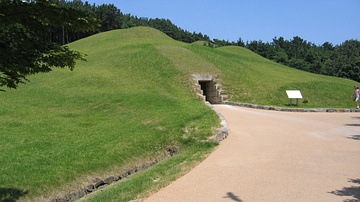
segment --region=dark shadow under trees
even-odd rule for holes
[[[0,201],[3,202],[14,202],[16,201],[27,194],[28,194],[28,191],[26,191],[14,188],[4,188],[0,187]]]
[[[360,135],[352,135],[348,137],[347,138],[355,140],[360,140]],[[349,126],[358,127],[360,126],[360,124],[345,124],[345,126]],[[355,119],[360,119],[360,117],[351,117]]]
[[[347,126],[360,126],[360,124],[344,124]]]
[[[347,138],[355,140],[360,140],[360,135],[354,135],[347,137]]]
[[[334,194],[338,196],[346,197],[352,197],[352,199],[345,199],[344,202],[360,202],[360,186],[352,186],[350,187],[345,187],[340,190],[337,190],[329,192],[330,193]],[[349,183],[350,182],[360,185],[360,179],[349,179]]]

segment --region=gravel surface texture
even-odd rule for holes
[[[241,201],[245,202],[270,201],[324,201],[328,202],[335,201],[360,201],[360,113],[292,112],[286,112],[267,110],[262,110],[225,105],[214,105],[214,108],[224,116],[228,124],[229,134],[228,138],[221,142],[217,149],[206,159],[188,173],[171,184],[146,199],[147,202],[172,201],[200,202],[223,201]]]

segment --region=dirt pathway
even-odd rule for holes
[[[360,113],[297,113],[260,110],[223,105],[216,105],[215,108],[227,119],[229,130],[229,135],[211,155],[187,174],[144,201],[172,201],[241,201],[245,202],[262,201],[343,201],[347,200],[360,201]]]

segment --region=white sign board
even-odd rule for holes
[[[301,93],[300,90],[286,90],[286,91],[288,98],[303,98]]]

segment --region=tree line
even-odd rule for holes
[[[240,37],[238,41],[233,41],[231,42],[224,40],[215,39],[203,44],[206,46],[214,47],[229,46],[239,46],[247,48],[256,53],[266,58],[285,65],[298,69],[314,73],[351,79],[360,82],[360,41],[353,39],[347,40],[339,45],[333,45],[332,43],[326,42],[321,45],[316,45],[305,40],[298,36],[294,36],[292,40],[286,40],[282,37],[275,37],[272,42],[264,42],[260,40],[256,40],[245,43]]]
[[[339,45],[334,45],[328,42],[321,45],[316,45],[297,36],[290,40],[286,40],[282,37],[274,38],[272,42],[252,41],[246,43],[240,38],[235,43],[219,39],[211,39],[205,34],[187,31],[175,25],[168,19],[138,17],[130,14],[124,14],[113,4],[107,4],[97,5],[79,0],[68,1],[64,0],[0,0],[0,51],[2,60],[0,64],[0,87],[5,86],[16,89],[17,84],[26,82],[25,76],[31,74],[50,71],[52,66],[68,67],[73,68],[77,59],[84,59],[80,53],[70,50],[64,45],[77,40],[98,33],[118,29],[124,29],[139,26],[148,26],[159,30],[176,40],[191,43],[197,41],[204,41],[204,45],[214,47],[233,45],[247,48],[264,57],[279,63],[302,70],[320,74],[348,78],[360,82],[360,42],[356,40],[348,40]],[[28,46],[28,50],[23,49]]]
[[[49,0],[60,7],[76,9],[85,12],[94,17],[98,20],[98,29],[94,32],[88,32],[84,33],[74,32],[70,30],[63,28],[54,29],[49,36],[49,40],[56,42],[60,44],[66,44],[71,42],[88,36],[96,33],[108,31],[118,29],[124,29],[139,26],[147,26],[152,27],[161,31],[174,39],[185,42],[189,43],[201,40],[210,41],[210,37],[201,33],[191,32],[180,28],[167,19],[139,17],[129,14],[125,14],[120,11],[114,4],[104,4],[100,5],[90,4],[86,1],[85,3],[80,0],[69,1],[61,0]]]
[[[170,20],[141,18],[128,14],[124,14],[112,4],[105,4],[97,6],[80,0],[69,1],[61,0],[0,0],[0,91],[6,91],[1,87],[13,88],[17,88],[19,84],[28,82],[28,75],[52,71],[53,67],[74,69],[77,60],[85,60],[85,54],[70,49],[66,44],[85,37],[101,32],[117,29],[128,28],[142,25],[156,28],[173,38],[179,40],[186,42],[192,42],[200,40],[210,40],[208,36],[197,33],[184,30],[174,25]]]
[[[326,42],[321,45],[315,45],[297,36],[290,40],[286,40],[282,37],[274,38],[272,42],[252,41],[245,45],[247,48],[266,58],[288,66],[313,73],[339,77],[348,78],[360,82],[360,42],[357,40],[347,40],[339,45],[334,45],[328,42]]]
[[[235,42],[231,42],[219,39],[215,39],[211,40],[210,37],[201,33],[190,32],[179,27],[174,24],[168,19],[162,19],[156,18],[154,19],[134,16],[130,14],[124,14],[113,4],[91,5],[87,2],[83,2],[80,0],[69,1],[61,0],[50,0],[60,6],[67,7],[84,11],[94,16],[98,19],[99,24],[98,31],[91,33],[84,33],[72,32],[68,30],[57,30],[52,33],[52,40],[56,40],[58,43],[65,44],[92,34],[117,29],[122,29],[139,26],[148,26],[159,30],[176,40],[191,43],[197,41],[205,41],[209,46],[216,47],[231,45],[245,47],[264,57],[279,63],[295,68],[314,73],[347,78],[360,82],[360,42],[357,40],[348,40],[339,45],[334,45],[328,42],[321,45],[316,45],[305,40],[297,36],[290,40],[286,40],[282,37],[275,37],[272,42],[252,41],[246,43],[240,38]]]

